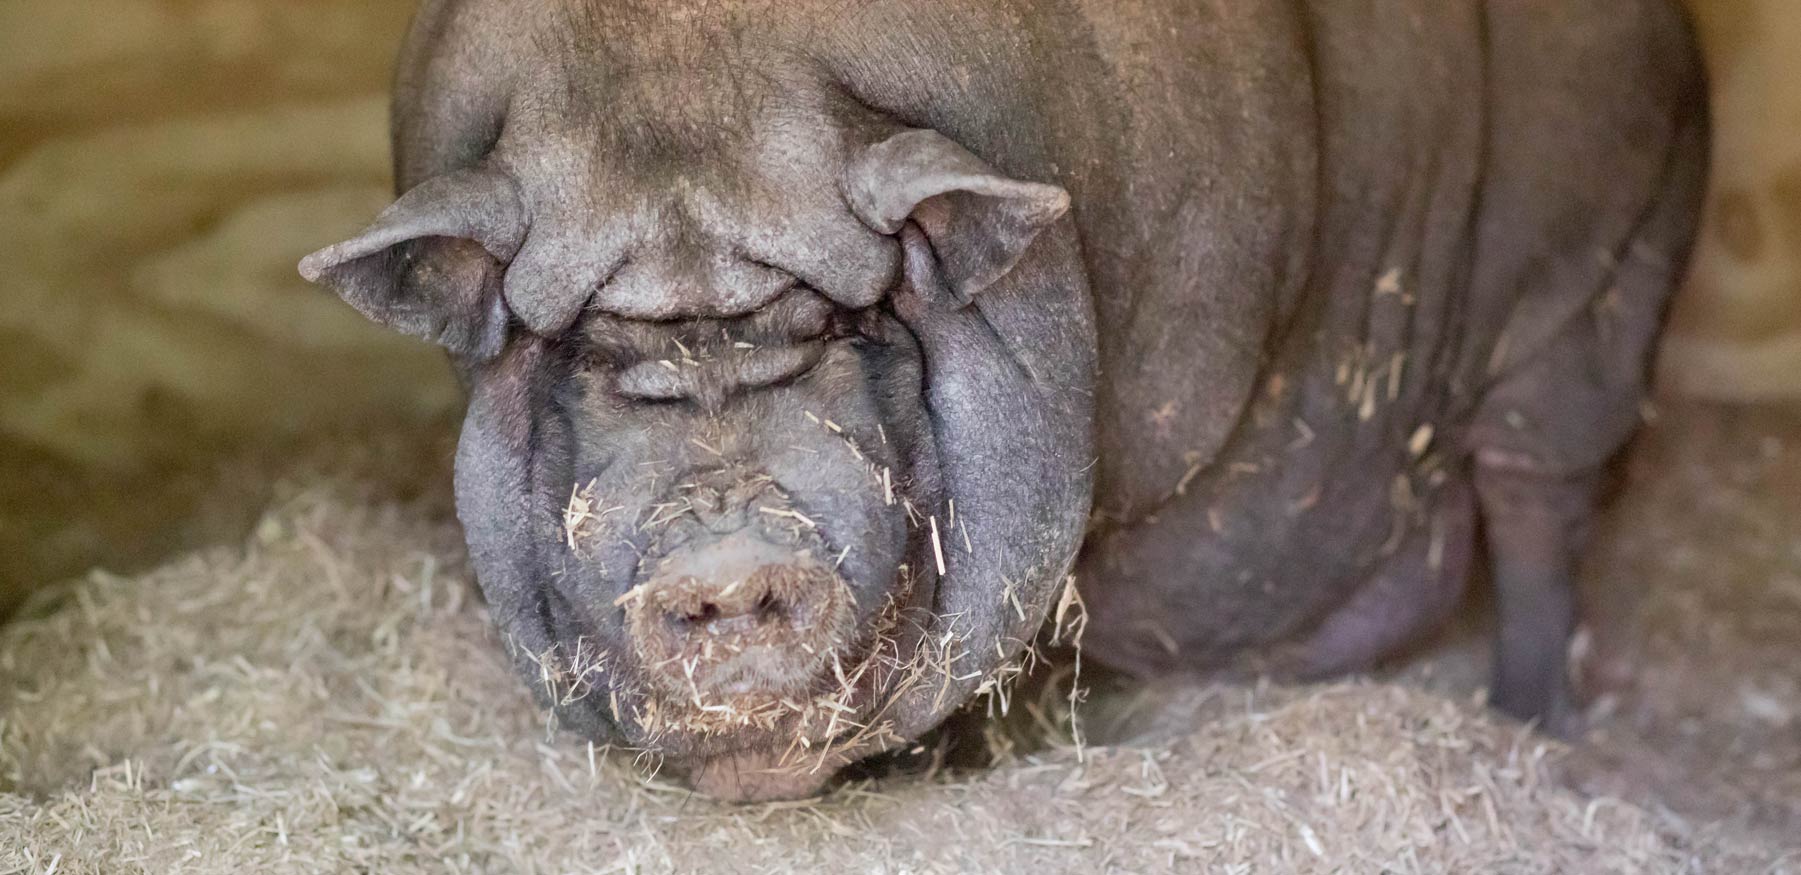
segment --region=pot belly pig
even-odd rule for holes
[[[704,792],[742,800],[811,794],[842,764],[916,737],[1011,672],[1074,579],[1087,606],[1089,656],[1140,675],[1231,669],[1310,677],[1364,667],[1446,618],[1481,554],[1499,602],[1494,704],[1510,714],[1564,725],[1573,574],[1601,466],[1635,430],[1659,318],[1687,257],[1705,182],[1706,105],[1688,23],[1671,0],[427,0],[401,55],[393,133],[400,198],[361,234],[306,257],[300,270],[376,321],[445,346],[471,396],[454,472],[458,512],[491,613],[521,671],[567,729],[664,756]]]

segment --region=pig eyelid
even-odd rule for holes
[[[701,397],[710,385],[724,384],[731,390],[767,388],[793,380],[811,370],[823,358],[824,343],[814,341],[788,346],[759,347],[732,353],[730,362],[711,361],[704,365],[667,359],[642,361],[619,370],[613,381],[613,390],[616,395],[633,402],[671,402]]]
[[[680,374],[660,372],[659,362],[651,361],[637,364],[623,370],[614,379],[613,392],[627,401],[657,403],[681,401],[691,397],[695,390]]]
[[[798,343],[871,340],[879,339],[869,331],[869,323],[874,313],[874,308],[851,309],[833,302],[829,311],[823,316],[817,328],[795,326],[793,342]]]
[[[747,351],[737,368],[739,384],[749,388],[762,388],[788,382],[813,369],[823,357],[824,345],[822,341],[810,341],[789,346]]]
[[[858,337],[861,333],[861,317],[859,313],[842,309],[836,309],[828,316],[825,329],[821,335],[821,340],[835,340]]]
[[[600,278],[592,284],[588,291],[588,295],[583,304],[583,309],[590,311],[600,311],[599,303],[601,294],[620,272],[632,263],[631,253],[624,253],[612,257],[611,263],[601,274]]]

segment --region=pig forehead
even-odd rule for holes
[[[525,142],[507,142],[497,156],[518,183],[532,224],[507,276],[507,297],[517,310],[529,300],[567,302],[575,295],[585,296],[584,306],[621,316],[652,319],[738,315],[756,309],[796,284],[811,287],[848,308],[870,306],[885,294],[897,272],[899,253],[895,241],[868,228],[851,213],[836,180],[842,161],[817,144],[784,146],[748,140],[732,151],[672,145],[664,152],[609,147],[611,138],[560,131]]]
[[[854,146],[867,140],[871,117],[813,64],[797,63],[778,43],[750,52],[743,47],[762,40],[702,38],[714,31],[730,34],[729,15],[708,14],[686,26],[626,27],[567,31],[598,38],[542,55],[511,98],[499,141],[491,155],[517,181],[531,225],[506,279],[508,303],[535,327],[563,325],[577,295],[585,306],[633,318],[733,315],[753,310],[795,284],[806,285],[849,307],[868,306],[885,294],[899,264],[899,246],[855,218],[838,184]]]

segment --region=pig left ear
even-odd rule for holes
[[[884,234],[896,234],[909,219],[921,226],[937,255],[945,282],[966,301],[1012,269],[1038,234],[1069,210],[1069,194],[1058,186],[1008,178],[950,138],[930,129],[911,129],[866,148],[848,167],[843,188],[851,209],[864,224]]]

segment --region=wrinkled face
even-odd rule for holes
[[[911,655],[918,629],[902,628],[904,609],[928,604],[936,576],[921,509],[938,501],[918,345],[894,317],[880,306],[851,310],[802,285],[743,316],[652,322],[599,313],[581,319],[547,354],[538,378],[550,386],[533,418],[538,462],[531,476],[536,506],[555,509],[553,528],[538,535],[550,625],[552,683],[566,710],[610,710],[630,741],[689,757],[832,739]]]
[[[705,39],[620,55],[580,48],[579,39],[553,51],[478,130],[499,132],[480,160],[421,179],[364,234],[308,257],[301,268],[375,320],[447,346],[472,392],[456,470],[458,505],[482,588],[523,673],[569,729],[664,755],[705,791],[734,799],[805,795],[846,761],[915,736],[1010,667],[1061,587],[1087,515],[1094,330],[1061,188],[1007,178],[947,136],[910,128],[777,58],[758,65]]]

